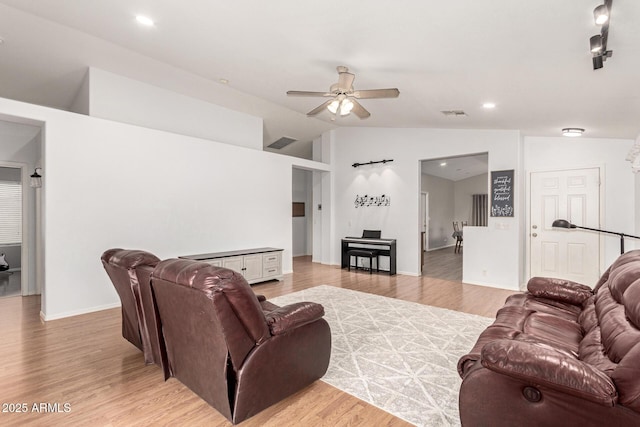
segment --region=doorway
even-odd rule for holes
[[[23,225],[24,220],[22,166],[11,166],[7,163],[0,163],[0,297],[20,296],[23,290],[22,279]]]
[[[312,171],[296,168],[294,167],[292,171],[292,257],[307,256],[311,256],[313,249],[313,221],[311,220],[312,214],[313,193],[312,176]]]
[[[456,251],[456,238],[454,234],[454,221],[461,227],[465,225],[483,225],[473,223],[474,214],[473,195],[488,193],[489,184],[488,169],[488,152],[460,156],[430,159],[421,161],[420,204],[420,233],[425,235],[422,272],[426,276],[462,282],[462,262],[464,250]],[[428,194],[428,199],[423,195]]]
[[[600,168],[595,168],[539,172],[532,172],[530,176],[530,261],[531,277],[538,276],[556,277],[587,284],[595,284],[600,276],[600,262],[601,256],[600,237],[598,233],[576,230],[559,230],[551,228],[555,219],[564,219],[577,225],[595,228],[600,228]]]
[[[19,277],[21,296],[40,294],[43,289],[42,279],[43,275],[41,225],[41,189],[30,187],[30,176],[34,171],[36,166],[42,166],[42,131],[44,124],[25,119],[13,117],[0,117],[0,167],[13,169],[19,173],[22,202],[20,248],[9,256],[9,249],[5,247],[0,252],[5,250],[12,272],[11,279],[15,281]],[[5,245],[15,245],[16,242],[4,241]]]

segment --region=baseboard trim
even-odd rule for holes
[[[45,322],[84,314],[115,308],[122,306],[120,302],[115,303],[109,304],[82,309],[69,311],[56,314],[48,316],[41,311],[40,314],[41,319]]]

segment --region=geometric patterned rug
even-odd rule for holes
[[[417,426],[459,426],[458,395],[461,382],[456,369],[458,359],[472,348],[480,334],[494,319],[325,285],[323,285],[275,298],[271,301],[280,306],[299,301],[310,301],[322,304],[325,309],[325,318],[330,325],[332,337],[332,352],[329,368],[322,380],[329,384]]]

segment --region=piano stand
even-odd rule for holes
[[[356,260],[355,265],[355,269],[358,270],[358,258],[369,258],[369,271],[372,275],[373,267],[373,261],[375,258],[376,264],[376,271],[379,272],[379,262],[378,257],[379,251],[374,249],[350,249],[348,252],[349,261],[348,259],[348,271],[350,271],[351,265],[351,257],[355,256]]]
[[[372,258],[375,256],[377,271],[385,271],[392,275],[396,274],[396,239],[381,239],[354,237],[346,237],[341,240],[341,268],[351,268],[351,257],[356,255],[351,251],[377,251],[376,255],[369,255],[369,253],[360,256],[370,258],[370,269],[372,266]],[[383,256],[389,257],[389,270],[379,270],[379,258]],[[357,257],[356,262],[357,265]]]

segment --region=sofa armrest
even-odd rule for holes
[[[484,346],[481,355],[481,362],[484,367],[495,372],[519,379],[533,385],[540,385],[593,402],[607,406],[614,406],[617,400],[617,390],[612,380],[605,374],[593,366],[571,357],[545,344],[518,341],[514,340],[496,340]]]
[[[280,335],[288,331],[309,323],[321,318],[324,316],[324,309],[322,305],[311,302],[300,302],[277,308],[269,313],[265,313],[270,330],[272,335]]]
[[[545,298],[568,303],[580,306],[587,299],[593,295],[592,289],[585,285],[568,280],[554,278],[538,277],[532,277],[529,281],[527,286],[529,293],[536,297]]]

